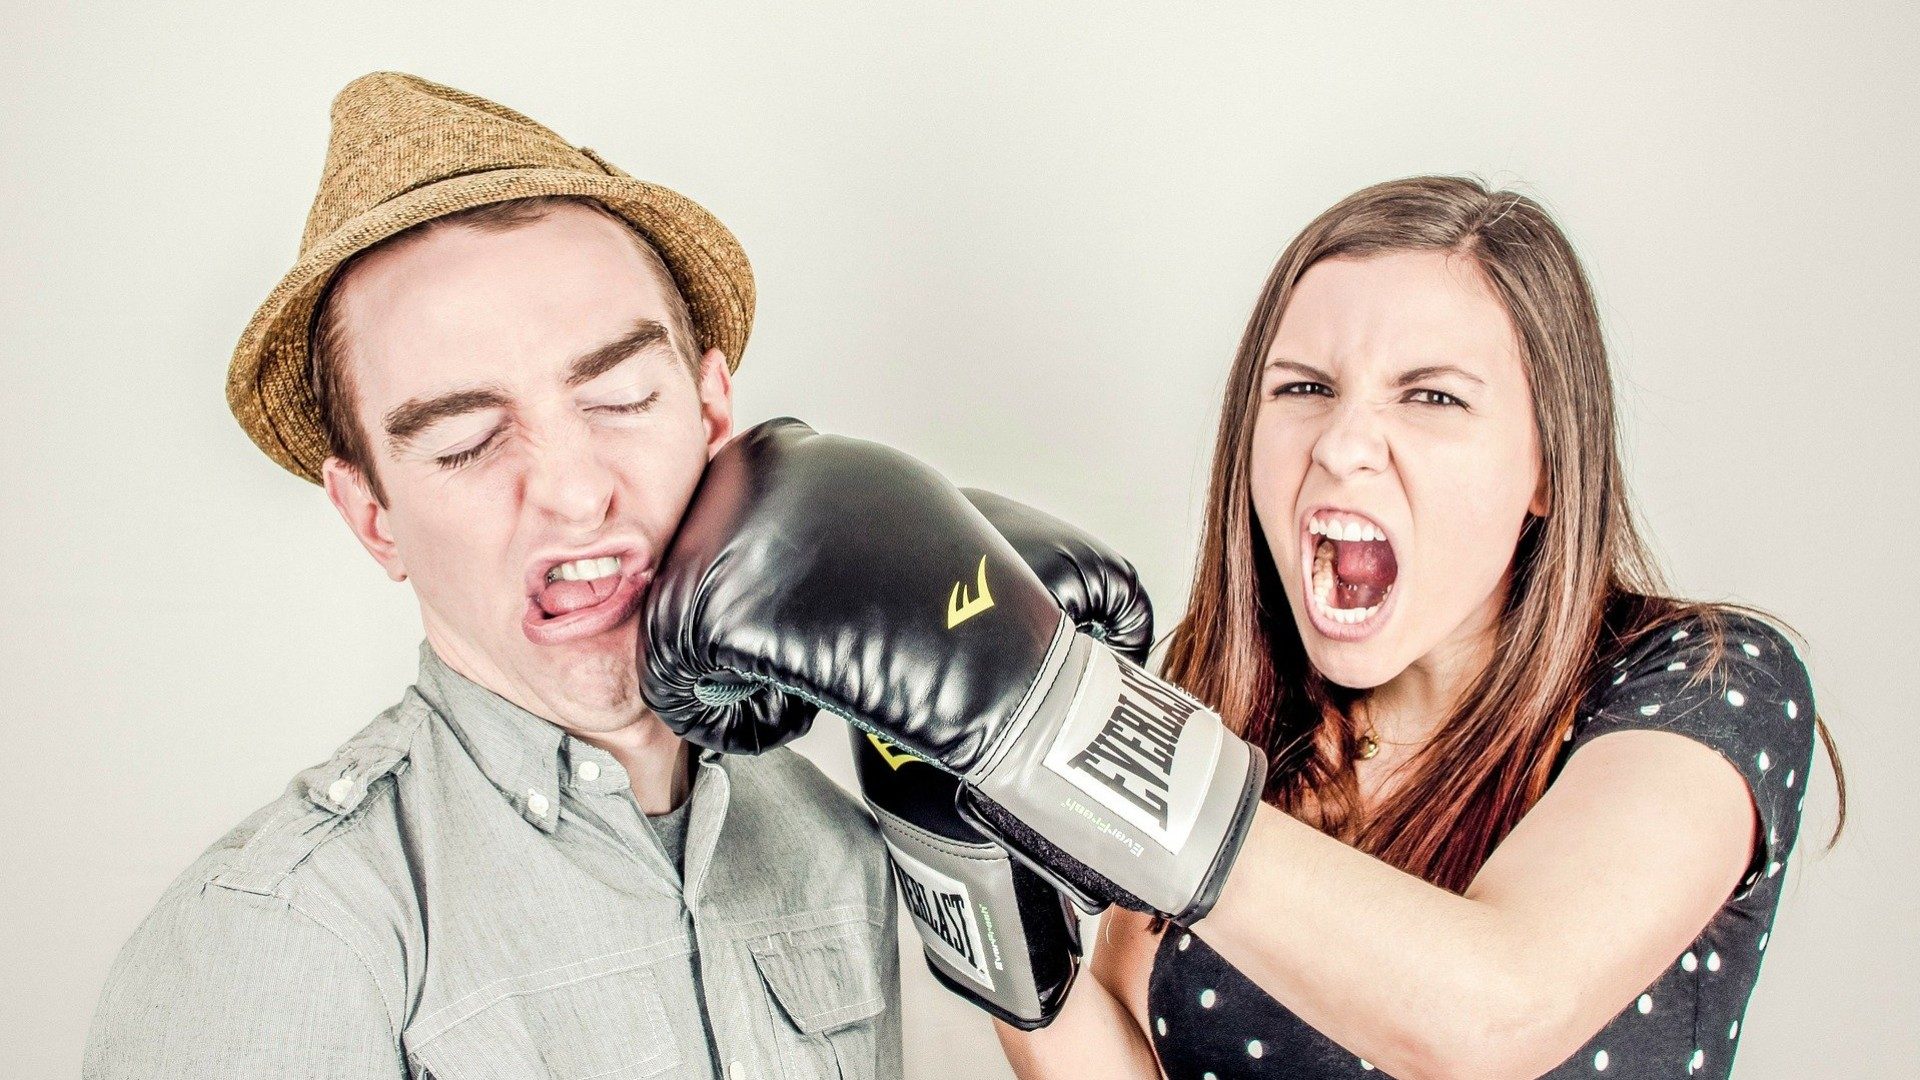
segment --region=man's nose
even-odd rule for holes
[[[1384,471],[1388,463],[1389,453],[1384,427],[1374,407],[1364,402],[1350,400],[1337,403],[1328,415],[1326,424],[1313,446],[1313,461],[1336,478],[1345,478],[1359,473]]]
[[[563,424],[536,442],[530,452],[525,481],[527,503],[584,533],[598,527],[605,519],[616,484],[615,470],[604,460],[589,425],[582,423]]]

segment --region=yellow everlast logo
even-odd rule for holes
[[[982,555],[977,574],[978,596],[968,596],[964,582],[956,582],[950,595],[948,607],[947,628],[951,629],[963,622],[993,607],[994,603],[987,585],[986,574],[986,556]]]
[[[896,771],[905,764],[924,760],[906,751],[897,749],[894,744],[869,732],[865,736],[887,764]]]

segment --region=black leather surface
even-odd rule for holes
[[[777,418],[743,432],[714,456],[651,586],[642,616],[640,669],[643,696],[669,727],[699,745],[730,752],[756,753],[804,733],[817,706],[884,729],[893,740],[959,774],[971,768],[1014,714],[1040,670],[1061,616],[1050,594],[1014,548],[959,490],[918,459],[878,443],[819,433],[794,418]],[[991,605],[949,627],[949,608],[977,594],[982,559]],[[704,679],[710,686],[738,686],[738,699],[709,705],[698,688]]]

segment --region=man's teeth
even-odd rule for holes
[[[1322,616],[1330,621],[1343,624],[1358,624],[1373,616],[1384,603],[1384,595],[1381,603],[1363,608],[1338,608],[1332,602],[1332,594],[1336,584],[1331,545],[1320,545],[1316,553],[1312,571],[1311,601]],[[1390,594],[1392,586],[1388,585],[1386,592]]]
[[[550,582],[557,580],[582,581],[596,580],[617,573],[621,561],[616,555],[602,558],[577,560],[557,565],[548,571],[546,580]]]
[[[1324,536],[1335,541],[1386,541],[1385,534],[1369,522],[1324,518],[1316,516],[1309,521],[1309,531],[1311,535]]]

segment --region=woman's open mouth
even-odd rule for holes
[[[1320,509],[1309,515],[1304,532],[1303,556],[1306,604],[1312,623],[1322,635],[1341,641],[1359,641],[1374,634],[1385,621],[1398,573],[1397,561],[1384,529],[1364,515],[1344,510]]]
[[[528,599],[523,617],[523,633],[535,644],[552,645],[600,634],[625,622],[636,614],[652,576],[652,567],[637,565],[639,561],[610,556],[596,559],[584,559],[554,567],[540,587]]]

